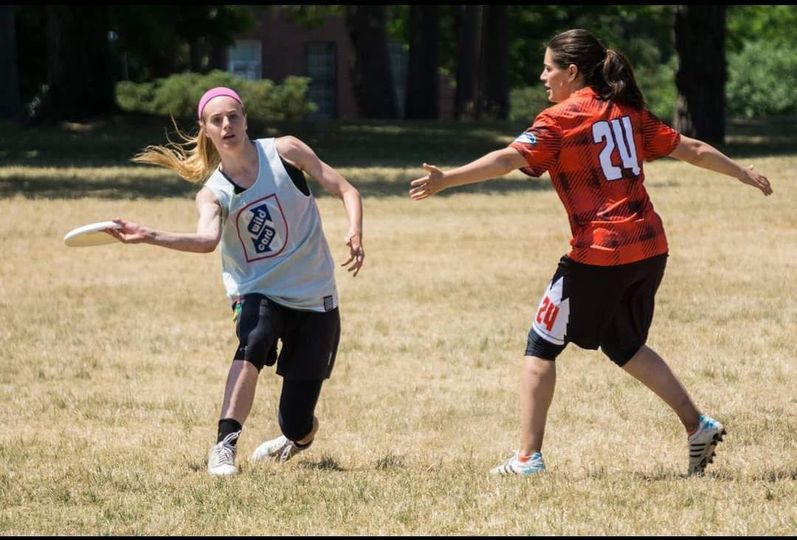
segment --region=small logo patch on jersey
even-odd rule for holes
[[[525,144],[536,145],[537,141],[536,136],[529,132],[523,132],[516,138],[514,142]]]
[[[323,303],[325,311],[329,312],[333,310],[334,308],[334,302],[333,297],[332,295],[328,295],[323,298]]]

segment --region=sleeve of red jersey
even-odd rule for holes
[[[652,161],[664,157],[672,153],[679,143],[681,137],[680,133],[668,126],[647,109],[643,109],[642,116],[644,161]]]
[[[533,124],[516,138],[509,146],[518,151],[525,159],[529,166],[519,169],[529,176],[538,177],[554,165],[559,154],[561,143],[561,129],[552,117],[544,112],[536,117]]]

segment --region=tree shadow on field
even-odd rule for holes
[[[199,187],[153,167],[133,166],[129,158],[149,144],[164,144],[168,139],[179,140],[169,118],[119,114],[88,123],[66,123],[46,126],[22,127],[6,122],[0,123],[0,199],[20,196],[29,199],[53,198],[74,199],[89,197],[104,199],[135,199],[192,198]],[[252,137],[296,136],[308,143],[325,162],[337,169],[347,169],[346,176],[365,197],[408,197],[409,181],[423,175],[422,162],[431,163],[445,169],[469,162],[493,150],[505,147],[526,126],[515,122],[377,121],[279,122],[259,126],[251,121],[249,133]],[[772,117],[757,119],[729,119],[726,140],[719,148],[733,158],[797,154],[797,117]],[[504,194],[553,189],[546,174],[541,178],[501,178],[448,190],[438,195],[443,197],[465,193]],[[317,183],[310,182],[314,195],[321,197],[327,195]],[[185,130],[192,123],[187,120],[177,122]]]
[[[87,168],[85,178],[78,172],[72,172],[61,176],[49,174],[45,175],[13,174],[0,178],[0,199],[12,198],[19,195],[27,199],[68,199],[95,198],[112,200],[161,199],[171,198],[192,199],[201,187],[176,177],[136,173],[135,177],[125,177],[124,172],[114,179],[90,178],[91,170]],[[542,178],[514,179],[501,178],[457,188],[440,193],[435,197],[444,197],[464,193],[501,194],[530,191],[546,191],[553,188],[547,176]],[[389,196],[408,197],[411,177],[378,175],[363,179],[357,177],[362,173],[356,173],[351,180],[364,197],[385,197]],[[320,198],[330,196],[317,182],[309,181],[314,196]]]
[[[200,187],[178,178],[166,179],[161,176],[156,177],[138,176],[134,178],[122,178],[111,180],[102,180],[81,178],[77,175],[66,177],[19,175],[12,174],[0,180],[0,199],[9,198],[19,195],[27,199],[77,199],[90,197],[103,199],[122,200],[178,198],[192,199]]]
[[[725,143],[717,146],[725,153],[734,158],[744,158],[770,156],[791,155],[797,153],[797,116],[776,116],[774,117],[747,119],[730,119],[727,124]]]

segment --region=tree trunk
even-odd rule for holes
[[[22,114],[22,106],[20,97],[19,80],[17,65],[17,56],[14,5],[0,5],[0,119],[20,119]]]
[[[49,106],[47,116],[53,119],[83,120],[89,117],[116,111],[113,80],[111,72],[110,50],[107,37],[108,27],[108,6],[47,5],[47,16]]]
[[[211,45],[209,57],[209,70],[226,70],[228,59],[227,47],[225,43],[217,39],[211,39]]]
[[[189,54],[189,68],[191,72],[198,73],[203,73],[203,68],[202,64],[203,56],[203,40],[199,37],[195,37],[188,40]]]
[[[509,111],[509,57],[507,5],[484,6],[484,20],[482,36],[482,58],[480,74],[481,82],[479,86],[481,93],[478,101],[479,105],[478,117],[484,116],[497,119],[507,119]]]
[[[438,46],[440,17],[438,5],[410,5],[408,77],[407,78],[405,119],[435,119],[439,118],[438,63]]]
[[[723,144],[725,132],[725,86],[727,75],[725,48],[726,5],[678,5],[675,10],[674,31],[675,45],[679,62],[676,78],[676,85],[678,93],[673,127],[685,135],[697,138],[713,144]]]
[[[481,46],[481,32],[483,5],[466,5],[461,8],[462,12],[462,22],[460,27],[454,114],[455,119],[474,118],[478,116],[476,101],[479,93],[478,80]]]
[[[346,21],[355,54],[354,63],[352,67],[352,82],[360,118],[393,119],[397,118],[397,107],[387,45],[386,20],[386,5],[348,5],[346,9]]]

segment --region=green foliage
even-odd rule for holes
[[[513,122],[519,122],[531,125],[536,115],[544,109],[551,105],[548,100],[542,84],[537,84],[539,85],[515,88],[510,91],[510,103],[509,120]]]
[[[323,27],[328,17],[333,16],[343,16],[345,6],[341,5],[308,5],[294,4],[292,5],[281,5],[277,7],[286,19],[292,22],[303,26],[308,29],[317,29]]]
[[[243,79],[224,71],[216,70],[205,75],[189,72],[174,75],[147,83],[134,83],[126,80],[118,83],[116,89],[117,101],[121,109],[127,111],[186,118],[195,116],[197,102],[205,90],[217,86],[224,86],[236,89],[244,101],[249,119],[268,121],[301,119],[316,110],[316,105],[307,101],[306,96],[309,79],[302,77],[288,77],[279,85],[268,79],[254,81]]]
[[[747,42],[766,41],[772,44],[789,44],[793,46],[797,41],[797,5],[733,5],[728,8],[727,19],[727,48],[729,53],[740,53]]]
[[[674,115],[677,93],[674,76],[678,59],[673,55],[666,63],[649,65],[641,64],[635,69],[635,75],[638,85],[646,100],[648,109],[668,124]]]
[[[542,69],[542,61],[546,43],[558,33],[573,28],[584,28],[594,33],[606,46],[616,48],[623,51],[637,70],[644,66],[655,66],[668,62],[674,51],[670,35],[672,23],[670,6],[616,5],[586,6],[582,5],[514,5],[509,7],[510,41],[510,83],[513,88],[536,84]]]
[[[797,83],[797,47],[794,43],[777,45],[764,41],[746,42],[740,53],[729,54],[729,79],[726,90],[728,113],[732,116],[740,116],[748,118],[771,115],[797,114],[797,96],[793,91]]]

